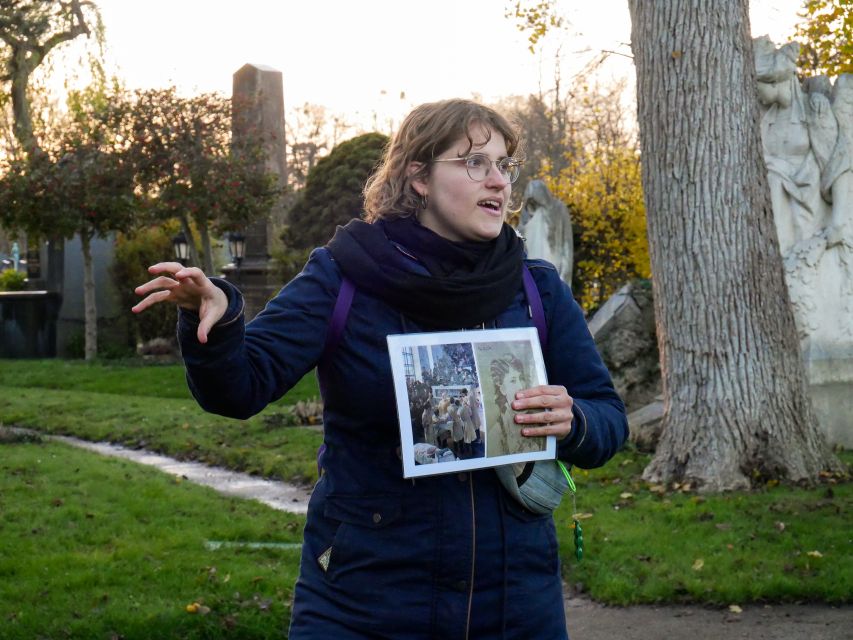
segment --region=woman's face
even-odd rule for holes
[[[504,379],[503,388],[508,398],[514,398],[516,393],[524,389],[525,385],[524,381],[520,373],[511,366],[508,372]]]
[[[428,198],[428,207],[417,214],[421,224],[450,241],[487,241],[496,238],[500,233],[510,196],[511,187],[493,163],[485,180],[477,182],[469,178],[464,161],[432,163],[428,179],[414,181],[415,188]],[[463,136],[456,140],[439,158],[454,158],[463,157],[471,153],[483,153],[493,161],[497,161],[508,156],[504,137],[493,130],[487,143],[485,131],[478,128],[471,133],[475,143],[469,152],[468,138]]]

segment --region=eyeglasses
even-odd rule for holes
[[[479,182],[483,181],[487,178],[493,164],[497,167],[498,171],[503,178],[510,183],[514,183],[517,179],[520,171],[521,161],[512,157],[506,157],[496,161],[491,160],[487,155],[479,153],[474,153],[465,157],[457,158],[453,158],[433,159],[432,162],[464,162],[469,176],[473,181]]]

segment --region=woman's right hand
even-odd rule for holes
[[[205,344],[210,330],[224,315],[228,306],[228,300],[226,294],[209,280],[201,270],[195,267],[186,267],[176,262],[164,262],[150,266],[148,270],[155,278],[135,289],[136,294],[146,297],[131,309],[135,313],[140,313],[152,305],[162,302],[171,302],[182,308],[197,312],[199,316],[198,339],[200,343]]]

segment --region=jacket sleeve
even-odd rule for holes
[[[564,385],[574,401],[573,409],[574,417],[571,433],[558,442],[558,458],[581,468],[594,468],[602,465],[614,455],[628,438],[628,427],[624,404],[615,390],[610,376],[598,352],[580,307],[575,301],[568,286],[561,280],[551,265],[535,261],[530,266],[543,300],[548,328],[548,345],[544,356],[550,384]]]
[[[330,317],[341,284],[341,276],[329,253],[324,249],[316,249],[311,255],[302,272],[281,290],[250,323],[244,323],[242,294],[235,287],[222,280],[214,279],[214,283],[224,290],[230,302],[225,315],[211,330],[207,344],[199,343],[196,336],[198,315],[181,310],[178,323],[178,338],[186,368],[190,390],[202,408],[210,412],[234,418],[245,419],[259,412],[285,393],[316,365],[323,351]]]

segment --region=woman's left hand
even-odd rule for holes
[[[511,407],[516,411],[539,410],[534,413],[516,413],[515,422],[523,426],[522,435],[530,437],[554,435],[559,439],[565,437],[571,432],[573,417],[573,400],[564,386],[550,385],[543,385],[520,391],[516,395]]]

